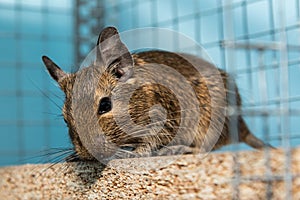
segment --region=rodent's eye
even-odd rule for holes
[[[99,104],[98,113],[99,115],[100,113],[100,115],[108,112],[112,109],[112,105],[111,100],[109,97],[105,97],[101,99]]]

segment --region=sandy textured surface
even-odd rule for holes
[[[235,197],[239,199],[285,199],[288,187],[294,199],[300,199],[300,148],[292,151],[290,167],[287,167],[285,157],[281,150],[273,150],[268,154],[264,151],[242,152],[237,154],[227,153],[212,153],[204,158],[196,155],[118,160],[113,161],[105,168],[97,163],[61,163],[51,167],[49,164],[16,166],[0,168],[0,199],[231,199]],[[284,181],[287,177],[291,181]],[[235,161],[239,162],[236,166]]]

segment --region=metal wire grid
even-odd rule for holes
[[[264,55],[266,51],[271,51],[273,59],[280,58],[275,61],[278,71],[275,75],[280,87],[276,88],[278,93],[278,100],[277,104],[279,108],[275,109],[280,116],[280,123],[277,124],[281,134],[282,146],[285,153],[285,172],[284,177],[280,177],[280,179],[285,181],[285,185],[286,199],[292,199],[292,194],[291,190],[292,186],[292,179],[293,175],[291,172],[291,156],[290,131],[289,122],[290,118],[289,91],[289,82],[288,74],[289,76],[288,61],[288,47],[286,31],[285,16],[285,5],[284,1],[278,2],[280,9],[278,9],[279,26],[278,30],[275,31],[274,22],[274,1],[268,1],[269,7],[271,30],[270,34],[272,38],[272,40],[277,42],[266,44],[262,43],[254,44],[249,43],[244,44],[240,44],[233,42],[232,48],[243,48],[249,51],[253,50],[258,52],[258,59],[259,57],[258,66],[259,70],[258,77],[260,85],[258,87],[261,98],[261,103],[264,114],[262,116],[262,120],[266,121],[271,113],[269,112],[268,93],[267,89],[268,85],[264,59]],[[271,173],[270,162],[270,156],[267,149],[265,152],[265,162],[267,170],[265,176],[266,177],[255,177],[261,180],[267,181],[266,199],[272,199],[273,189],[272,181],[275,180]],[[238,162],[239,154],[235,152],[235,178],[232,183],[235,189],[235,194],[233,196],[239,198],[239,184],[244,181],[249,181],[249,178],[241,177],[240,174],[240,170]],[[228,40],[233,41],[235,40],[233,28],[230,22],[232,21],[231,10],[231,1],[227,1],[226,7],[227,11],[226,20],[229,21],[228,34]],[[269,127],[265,124],[261,127],[265,135],[265,140],[270,141],[269,133],[270,135]],[[230,51],[230,55],[229,66],[234,66],[234,52]],[[278,33],[280,37],[276,38],[274,32],[279,32]],[[254,181],[254,177],[250,177],[250,181]],[[296,9],[299,14],[299,5]],[[234,69],[230,70],[234,72]]]
[[[222,67],[236,76],[244,101],[244,115],[253,132],[266,141],[270,141],[275,146],[281,146],[285,149],[286,161],[286,173],[284,177],[278,177],[286,181],[287,198],[291,197],[291,182],[293,175],[290,171],[290,148],[299,144],[299,108],[300,92],[297,88],[300,61],[299,50],[299,30],[300,9],[298,0],[292,0],[288,2],[271,0],[264,0],[200,1],[169,1],[147,0],[143,1],[133,0],[118,1],[114,0],[103,0],[102,5],[91,1],[77,0],[74,12],[70,12],[71,9],[50,11],[59,14],[64,14],[75,17],[75,33],[76,64],[80,63],[85,53],[91,49],[95,41],[87,39],[92,35],[96,36],[103,25],[116,25],[120,31],[147,26],[170,28],[190,36],[203,45],[218,66]],[[32,66],[37,65],[36,60],[28,62],[20,62],[23,52],[17,49],[15,60],[1,61],[1,66],[10,67],[14,69],[16,89],[10,90],[1,90],[1,96],[17,99],[16,106],[14,111],[19,118],[15,120],[1,119],[1,126],[9,126],[15,129],[18,146],[18,151],[0,150],[1,155],[22,157],[26,154],[24,143],[25,136],[24,131],[24,126],[44,126],[45,137],[43,143],[50,147],[49,140],[51,127],[57,126],[58,121],[50,122],[48,117],[42,117],[38,120],[29,120],[24,117],[24,102],[19,100],[29,96],[35,98],[40,95],[34,92],[22,89],[21,69],[28,65]],[[31,39],[51,41],[63,41],[72,42],[72,37],[65,37],[65,33],[53,37],[47,36],[47,29],[44,25],[44,32],[39,35],[22,33],[18,28],[11,32],[1,31],[1,38],[12,38],[16,41]],[[45,13],[50,12],[45,5],[45,0],[39,9],[28,6],[20,6],[20,1],[12,6],[1,4],[1,10],[14,10],[16,17],[14,21],[16,27],[20,27],[21,22],[19,12],[21,10],[25,10],[44,13],[42,18],[46,21]],[[238,153],[236,153],[236,178],[233,182],[237,189],[235,194],[239,196],[237,185],[247,179],[239,176]],[[42,90],[46,91],[51,90],[48,77],[42,79]],[[279,178],[267,172],[266,177],[257,177],[268,181]],[[270,184],[265,198],[271,199],[272,184]],[[46,112],[51,107],[49,101],[45,100],[43,106]],[[266,151],[266,162],[267,170],[269,157]],[[263,11],[263,18],[254,18],[260,15]],[[185,47],[184,51],[190,51],[189,47]],[[58,132],[64,133],[64,131],[57,129]],[[248,90],[243,94],[243,89]],[[255,25],[256,21],[260,25]],[[242,146],[237,149],[245,148]],[[104,12],[96,12],[100,10]]]
[[[289,1],[263,0],[201,1],[143,1],[129,0],[122,3],[118,1],[106,0],[105,25],[116,25],[121,31],[145,26],[164,27],[172,29],[188,35],[203,45],[218,66],[222,67],[235,76],[244,101],[243,114],[254,134],[275,146],[283,148],[285,153],[285,173],[283,177],[276,177],[271,174],[269,150],[265,152],[266,173],[264,177],[241,177],[239,165],[239,155],[238,151],[246,147],[242,145],[235,145],[226,149],[235,150],[235,177],[232,183],[234,187],[235,197],[239,199],[239,185],[243,182],[261,180],[267,181],[266,199],[272,199],[272,192],[273,188],[272,181],[277,180],[285,180],[286,199],[292,199],[291,190],[293,176],[300,176],[291,172],[291,147],[300,145],[300,128],[298,124],[300,119],[300,92],[298,88],[298,82],[300,62],[300,27],[299,23],[300,17],[300,4],[298,0]],[[248,90],[248,95],[243,91],[243,89]],[[185,47],[186,52],[191,49]]]
[[[73,26],[70,20],[73,14],[72,10],[72,6],[65,1],[61,1],[56,5],[57,2],[44,0],[36,1],[8,1],[0,0],[0,27],[1,54],[0,57],[1,82],[0,93],[1,97],[0,134],[2,139],[0,141],[0,165],[8,165],[39,161],[38,152],[51,147],[63,147],[68,146],[66,132],[64,125],[58,120],[60,111],[55,104],[61,105],[62,95],[48,76],[41,61],[41,55],[46,54],[53,58],[65,68],[70,66],[73,59]],[[30,157],[36,157],[33,159],[27,159]]]
[[[241,91],[244,103],[244,115],[249,116],[247,120],[252,127],[255,127],[254,133],[269,138],[263,138],[273,142],[275,146],[279,145],[284,131],[280,129],[281,119],[274,120],[273,116],[280,116],[284,110],[278,108],[282,101],[287,101],[293,105],[293,109],[289,109],[288,117],[299,117],[299,107],[300,93],[296,88],[296,79],[291,76],[285,89],[283,84],[274,84],[274,82],[279,83],[282,68],[280,66],[282,54],[282,44],[279,37],[282,32],[281,26],[279,22],[280,18],[278,14],[279,9],[277,1],[268,0],[233,1],[229,4],[221,3],[218,1],[190,1],[190,5],[188,11],[183,12],[181,1],[164,1],[163,3],[159,1],[126,1],[122,3],[110,0],[104,3],[106,13],[104,17],[106,25],[115,25],[122,31],[130,29],[148,26],[164,27],[173,29],[190,36],[203,45],[218,66],[224,68],[235,76]],[[299,40],[296,35],[299,34],[299,1],[289,1],[288,12],[285,18],[294,18],[289,23],[284,26],[284,30],[287,40],[286,42],[287,68],[292,72],[298,73],[299,61]],[[296,124],[294,118],[292,124],[293,128],[290,134],[289,139],[293,140],[293,145],[299,144],[299,128]],[[256,8],[260,12],[264,12],[264,18],[259,20],[264,22],[257,28],[253,28],[253,24],[258,19],[252,19]],[[230,11],[232,16],[232,20],[226,19],[226,8],[230,6]],[[283,100],[280,94],[280,90],[291,91]],[[234,34],[231,39],[227,30],[230,23],[231,22],[233,27],[231,32]],[[232,51],[234,55],[231,62],[229,56]],[[264,121],[269,121],[270,117],[272,122],[262,123]],[[186,52],[191,49],[185,47]],[[209,34],[214,36],[212,37],[205,36]],[[289,17],[290,13],[294,16]],[[274,123],[277,124],[274,128]],[[261,133],[267,131],[267,133]]]

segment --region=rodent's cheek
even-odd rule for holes
[[[99,120],[98,120],[100,128],[104,133],[104,134],[108,134],[109,135],[116,131],[117,126],[114,120],[113,114],[111,113],[106,113],[104,114],[100,116],[99,115]]]

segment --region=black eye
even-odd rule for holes
[[[108,112],[112,109],[112,105],[111,101],[109,97],[105,97],[101,99],[99,105],[98,114],[100,114],[100,115]]]

